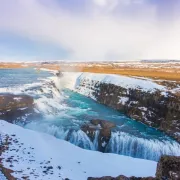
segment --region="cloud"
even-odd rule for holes
[[[156,6],[135,0],[129,0],[132,9],[132,2],[136,4],[135,6],[137,9],[142,8],[142,11],[136,12],[138,11],[134,10],[138,17],[128,16],[124,13],[124,9],[127,4],[122,5],[123,0],[119,1],[113,0],[95,0],[91,3],[87,4],[91,9],[92,13],[84,15],[78,15],[71,13],[59,5],[58,7],[54,0],[46,0],[50,6],[45,6],[38,0],[0,0],[0,30],[10,31],[19,35],[22,35],[37,41],[53,43],[67,50],[70,54],[70,59],[75,60],[105,60],[109,59],[114,60],[128,59],[157,58],[161,57],[166,58],[177,56],[176,58],[180,58],[178,53],[174,52],[176,48],[170,47],[175,43],[178,48],[179,41],[175,40],[180,38],[173,35],[172,39],[166,38],[169,32],[175,31],[168,27],[166,31],[163,30],[157,21],[156,12]],[[121,5],[120,11],[117,14],[112,11]],[[107,9],[107,11],[102,11],[102,9]],[[168,47],[168,53],[165,53],[167,49]],[[56,6],[56,9],[51,7]]]

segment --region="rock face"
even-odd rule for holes
[[[171,156],[162,156],[159,162],[158,162],[156,174],[157,179],[163,179],[167,180],[165,179],[174,180],[179,180],[180,178],[180,155],[179,157]]]
[[[116,125],[113,123],[106,120],[94,119],[92,120],[91,120],[89,124],[86,124],[81,127],[81,130],[85,132],[91,140],[93,142],[95,138],[96,134],[96,132],[100,133],[98,135],[98,149],[96,149],[102,152],[105,152],[106,147],[108,144],[111,137],[111,129],[115,127]]]
[[[88,96],[93,99],[100,103],[108,106],[115,109],[123,112],[130,117],[147,125],[153,127],[157,128],[165,132],[174,138],[180,143],[180,97],[178,93],[174,94],[169,92],[161,92],[161,90],[156,89],[153,91],[144,91],[139,88],[126,88],[119,86],[121,85],[116,85],[108,83],[101,83],[100,81],[90,80],[89,81],[85,80],[81,80],[76,88],[79,93],[83,92],[84,87],[86,91],[85,91],[84,95]]]
[[[156,172],[156,176],[155,178],[151,177],[141,178],[143,177],[126,177],[122,175],[119,176],[115,178],[108,176],[99,178],[95,178],[89,177],[88,180],[179,180],[180,178],[180,157],[170,156],[162,156],[158,163]]]
[[[0,119],[6,120],[7,121],[11,123],[14,122],[20,121],[24,121],[25,122],[28,118],[32,118],[36,115],[34,114],[38,115],[34,112],[34,102],[32,97],[27,95],[22,95],[4,94],[0,94]]]

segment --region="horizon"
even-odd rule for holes
[[[85,60],[25,60],[27,61],[23,60],[16,60],[10,61],[4,60],[0,60],[0,63],[48,63],[46,62],[53,63],[57,63],[55,62],[62,63],[127,63],[132,62],[136,63],[134,62],[141,63],[167,63],[171,62],[171,63],[175,62],[176,63],[180,63],[180,60],[176,59],[144,59],[140,60],[110,60],[112,61],[106,60],[87,60],[89,61]]]

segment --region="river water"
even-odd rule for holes
[[[34,119],[26,125],[19,123],[20,125],[33,130],[50,134],[58,138],[66,140],[76,145],[85,149],[97,150],[98,138],[98,132],[97,130],[95,140],[92,142],[84,132],[80,130],[81,124],[87,123],[92,119],[98,118],[114,122],[117,126],[112,132],[110,141],[106,148],[105,152],[109,152],[133,157],[158,161],[159,157],[163,154],[176,155],[180,155],[180,145],[165,134],[153,128],[151,128],[141,123],[135,121],[129,118],[122,113],[95,102],[95,101],[88,98],[61,86],[60,80],[51,73],[46,71],[37,71],[36,69],[6,69],[0,70],[0,93],[12,93],[19,94],[24,93],[34,97],[35,105],[35,110],[39,112],[44,116],[40,119]]]

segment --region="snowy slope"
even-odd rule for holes
[[[0,180],[7,180],[5,176],[3,175],[1,171],[0,172]]]
[[[57,139],[54,137],[46,134],[40,133],[25,129],[16,125],[10,124],[4,121],[0,121],[0,134],[2,137],[3,142],[8,135],[10,143],[9,149],[2,153],[2,156],[1,156],[4,167],[14,170],[13,176],[22,179],[22,177],[29,177],[30,180],[38,179],[39,180],[44,179],[42,180],[51,179],[56,180],[68,178],[72,180],[86,180],[90,176],[97,177],[109,175],[112,176],[117,176],[121,174],[128,176],[139,176],[143,177],[150,176],[155,176],[156,167],[157,163],[152,161],[139,159],[123,156],[112,154],[105,154],[98,152],[85,150],[75,146],[65,141]]]
[[[143,91],[145,91],[154,92],[155,90],[166,91],[167,91],[166,87],[165,87],[154,82],[149,79],[139,79],[134,77],[130,77],[119,75],[107,74],[89,73],[72,73],[68,72],[70,73],[63,73],[64,77],[63,75],[62,82],[64,78],[66,87],[72,89],[76,88],[79,84],[79,83],[83,81],[83,82],[88,81],[88,82],[92,81],[97,82],[109,84],[112,84],[123,87],[123,88],[140,89]]]

